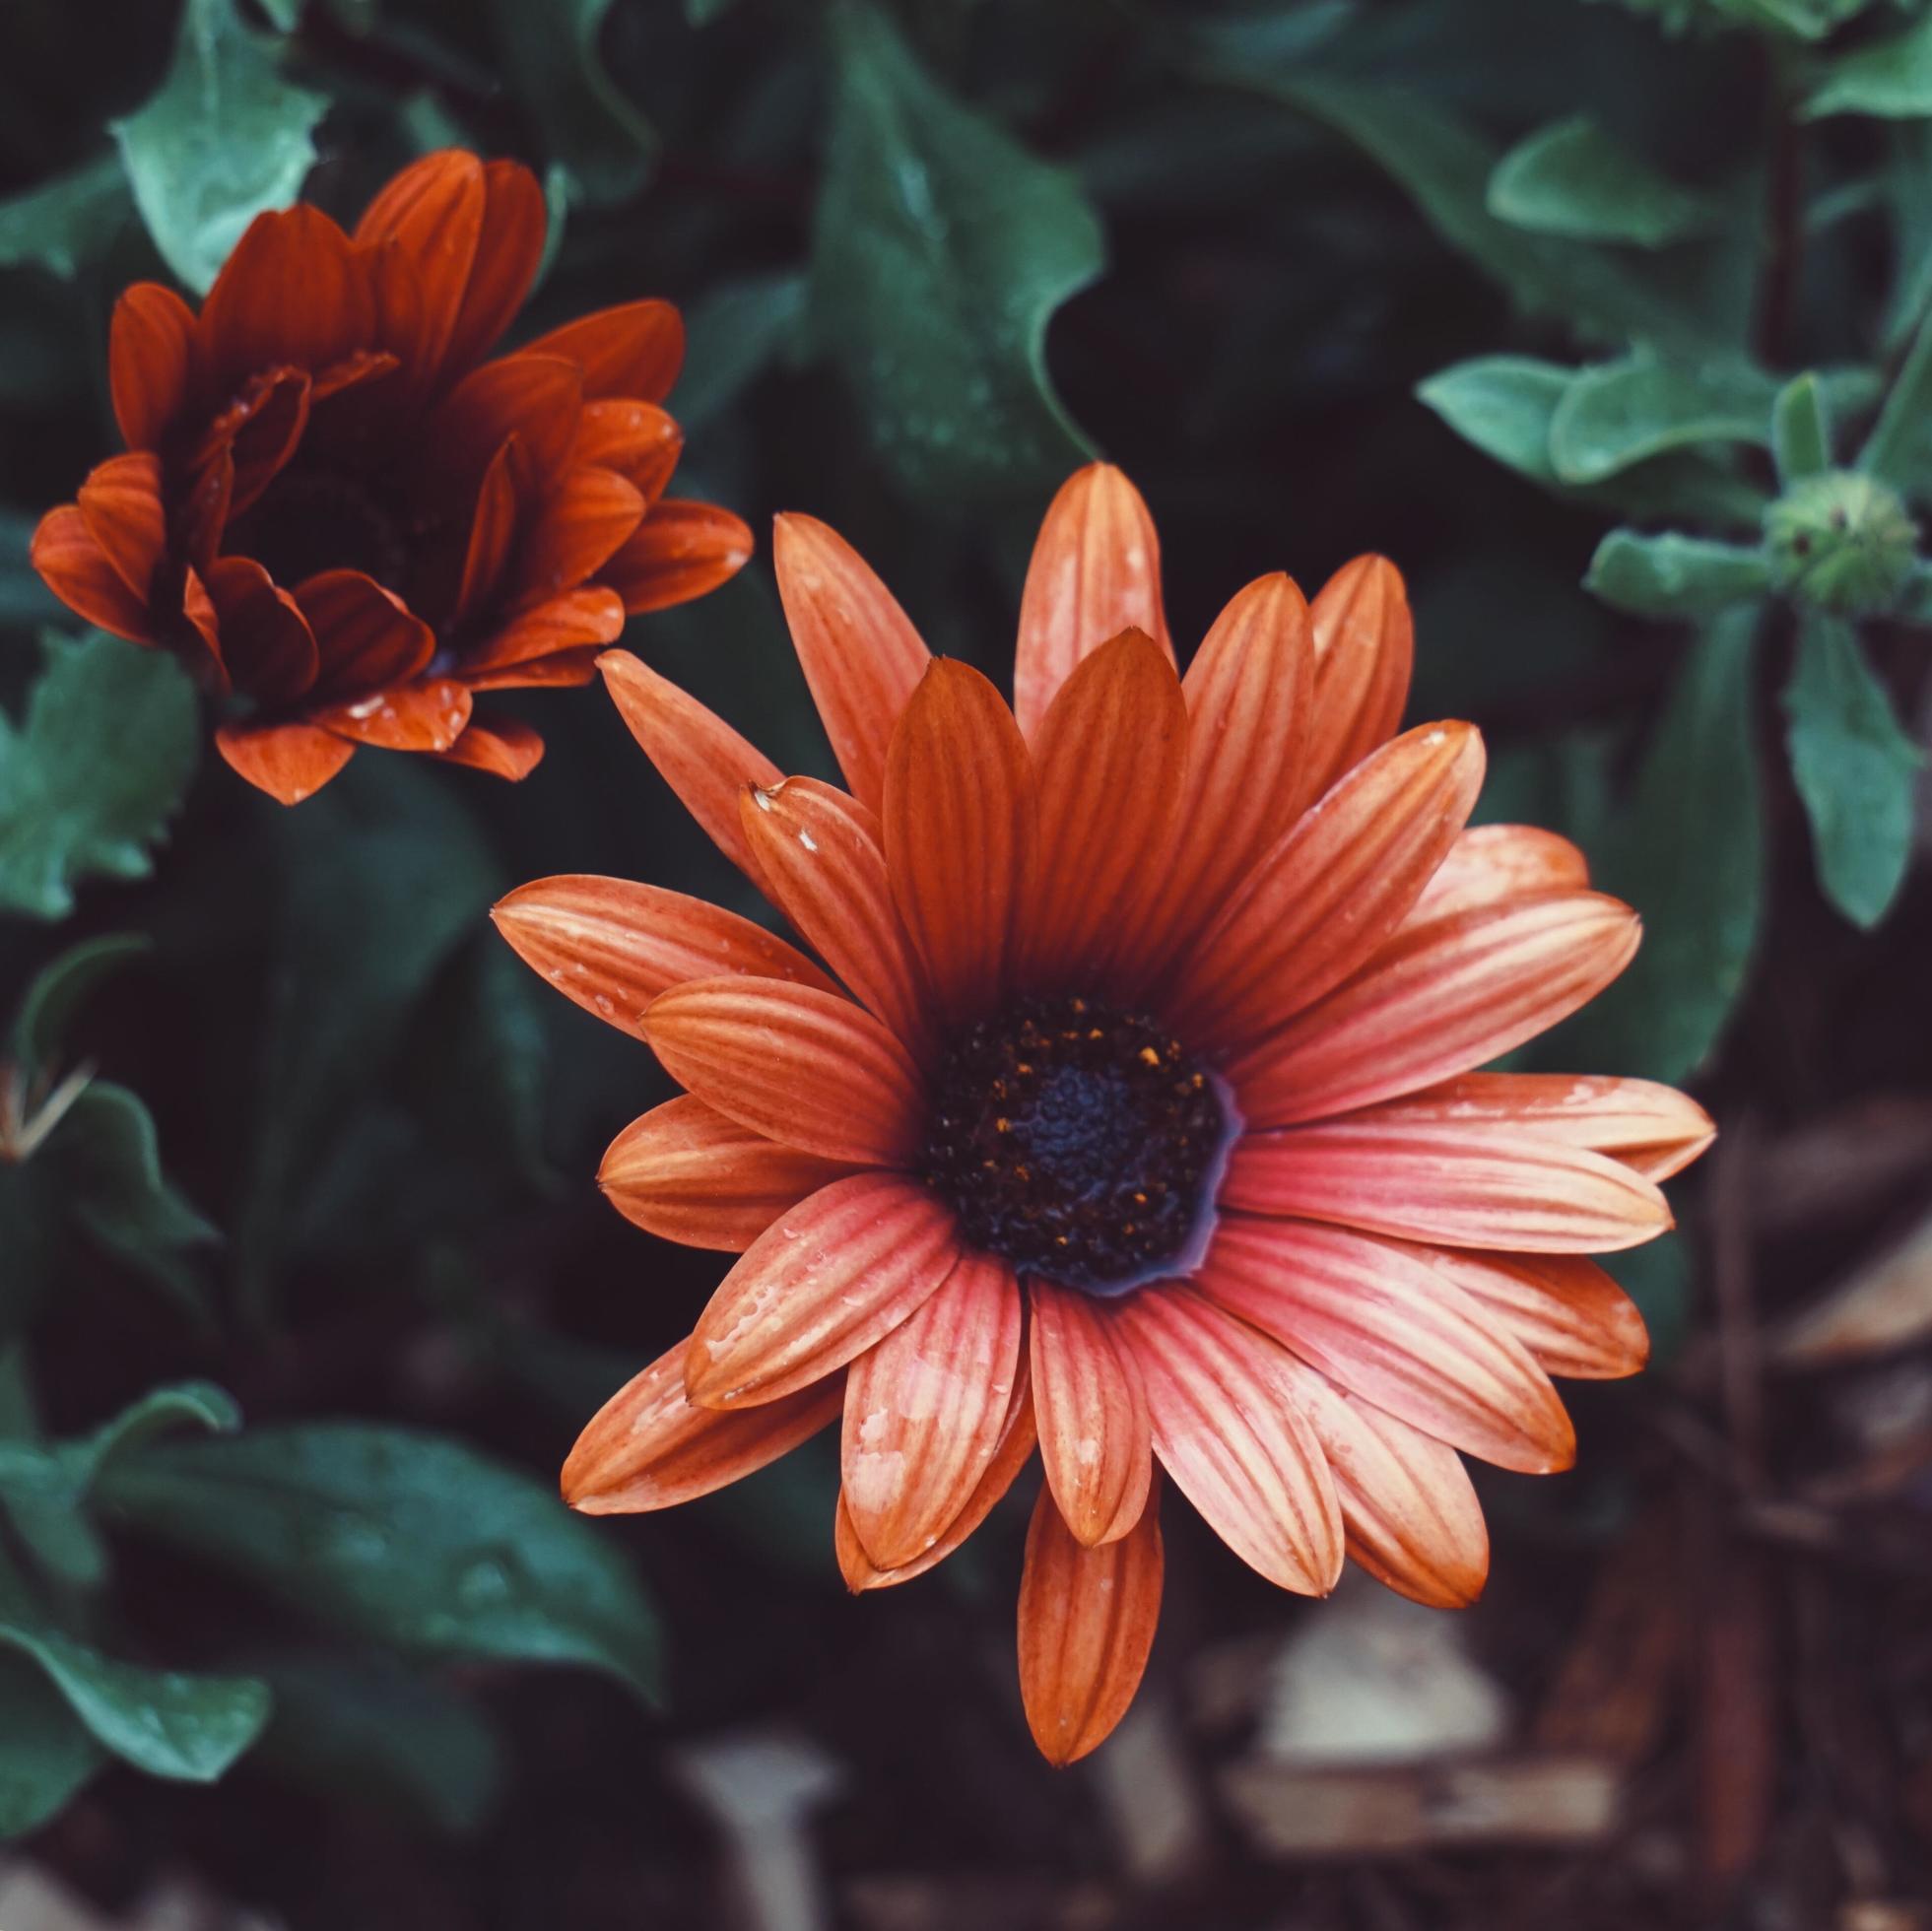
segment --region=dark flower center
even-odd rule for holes
[[[278,475],[258,501],[232,525],[223,548],[257,560],[278,583],[291,588],[318,572],[340,568],[359,569],[389,589],[403,593],[412,557],[404,528],[378,494],[361,479],[338,469],[300,465]]]
[[[949,1043],[939,1072],[921,1168],[929,1184],[953,1205],[970,1244],[1008,1259],[1021,1271],[1101,1296],[1117,1295],[1197,1262],[1212,1226],[1212,1205],[1233,1121],[1220,1082],[1154,1020],[1078,997],[1025,1001],[958,1032]]]

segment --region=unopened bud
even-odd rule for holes
[[[1780,587],[1799,601],[1850,618],[1881,614],[1893,608],[1916,562],[1919,532],[1899,496],[1885,484],[1859,472],[1834,470],[1798,480],[1765,513],[1765,546]]]

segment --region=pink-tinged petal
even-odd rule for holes
[[[1407,699],[1413,662],[1413,623],[1401,575],[1386,559],[1366,555],[1342,567],[1318,594],[1311,607],[1315,667],[1312,716],[1299,808],[1321,796],[1364,756],[1396,734]]]
[[[1489,1572],[1489,1541],[1482,1508],[1461,1458],[1452,1447],[1341,1388],[1291,1355],[1275,1364],[1319,1440],[1334,1477],[1345,1522],[1348,1556],[1388,1588],[1433,1608],[1462,1608],[1478,1600]]]
[[[32,565],[59,600],[86,620],[117,635],[140,643],[154,643],[157,636],[144,599],[135,595],[99,542],[78,504],[64,504],[45,513],[36,528],[29,551]]]
[[[1162,599],[1159,543],[1154,523],[1138,492],[1118,469],[1097,463],[1080,470],[1063,485],[1048,508],[1033,554],[1023,595],[1015,668],[1015,713],[1027,740],[1033,740],[1062,685],[1085,656],[1129,628],[1144,631],[1172,658]]]
[[[924,974],[893,899],[883,848],[883,832],[873,812],[845,793],[812,778],[789,778],[768,789],[747,789],[741,800],[741,826],[768,890],[789,923],[812,945],[858,1001],[877,1016],[922,1064],[930,1055],[932,1040]]]
[[[653,1002],[643,1020],[644,1036],[672,1078],[733,1119],[784,1144],[830,1159],[870,1165],[899,1165],[915,1154],[924,1121],[924,1097],[918,1072],[902,1045],[872,1016],[841,995],[775,979],[741,976],[695,979],[669,989]]]
[[[520,886],[498,902],[491,913],[499,931],[523,961],[578,1005],[633,1036],[642,1037],[644,1011],[664,992],[687,981],[734,972],[789,981],[831,994],[834,988],[820,968],[790,945],[752,921],[706,901],[646,884],[585,875],[561,875]]]
[[[1126,1535],[1143,1514],[1152,1478],[1152,1434],[1147,1400],[1132,1352],[1116,1344],[1110,1323],[1096,1298],[1077,1291],[1033,1280],[1028,1290],[1032,1311],[1031,1350],[1036,1421],[1047,1481],[1070,1533],[1084,1546],[1097,1546]]]
[[[587,466],[571,470],[523,532],[515,558],[515,581],[518,596],[548,598],[568,591],[602,568],[638,527],[647,507],[641,493],[615,471]]]
[[[1584,1379],[1616,1379],[1635,1374],[1647,1364],[1650,1340],[1639,1309],[1601,1265],[1580,1256],[1485,1253],[1422,1246],[1415,1253],[1480,1307],[1487,1319],[1516,1337],[1547,1373]]]
[[[374,345],[376,306],[369,261],[328,216],[309,204],[300,204],[256,216],[231,253],[201,308],[196,329],[196,349],[216,395],[230,394],[253,374],[281,366],[308,372]]]
[[[1021,1291],[1010,1267],[992,1256],[964,1252],[943,1285],[890,1334],[852,1362],[848,1372],[841,1443],[841,1496],[847,1517],[872,1566],[890,1570],[916,1561],[936,1545],[966,1506],[999,1447],[1017,1375],[1023,1321]]]
[[[435,648],[434,634],[398,597],[359,570],[339,569],[312,575],[295,588],[294,597],[315,639],[320,663],[314,693],[318,699],[349,700],[418,676],[429,664]]]
[[[292,594],[273,582],[263,566],[245,557],[217,557],[205,572],[205,588],[219,619],[222,657],[234,687],[267,707],[284,704],[306,692],[314,683],[320,661],[313,634]]]
[[[534,605],[506,619],[489,639],[469,655],[460,674],[477,689],[504,688],[560,682],[574,684],[590,681],[602,648],[623,633],[625,613],[615,593],[598,586],[583,586]]]
[[[1196,1285],[1215,1304],[1260,1331],[1341,1386],[1452,1446],[1506,1468],[1544,1474],[1572,1465],[1574,1433],[1555,1388],[1521,1344],[1405,1246],[1338,1228],[1230,1216],[1224,1220]]]
[[[1218,1536],[1241,1559],[1277,1585],[1301,1594],[1325,1595],[1334,1587],[1344,1559],[1344,1532],[1335,1487],[1318,1442],[1289,1398],[1274,1367],[1275,1344],[1212,1304],[1190,1287],[1171,1282],[1141,1290],[1122,1302],[1112,1319],[1141,1371],[1151,1419],[1154,1446],[1163,1466]]]
[[[303,802],[338,774],[357,750],[354,743],[305,722],[261,725],[233,724],[221,726],[216,733],[217,750],[238,775],[286,806]]]
[[[749,527],[734,513],[709,503],[663,498],[655,502],[634,532],[601,568],[600,580],[618,592],[628,613],[635,615],[671,608],[706,594],[732,577],[750,560],[755,546]]]
[[[926,672],[896,728],[889,753],[882,813],[887,860],[896,901],[923,964],[941,1013],[957,1019],[998,1002],[1007,976],[1016,913],[1033,861],[1036,824],[1033,786],[1025,743],[1007,706],[985,677],[957,660],[937,659]]]
[[[1419,1090],[1478,1067],[1559,1023],[1594,997],[1627,966],[1640,939],[1640,922],[1629,906],[1599,894],[1567,893],[1485,906],[1404,929],[1353,977],[1271,1036],[1237,1056],[1227,1071],[1248,1124],[1266,1128],[1322,1117]]]
[[[1554,832],[1528,826],[1491,825],[1467,829],[1457,840],[1411,912],[1410,923],[1420,923],[1515,899],[1587,889],[1590,883],[1586,858],[1573,843]]]
[[[810,1385],[873,1348],[912,1315],[940,1289],[962,1255],[952,1213],[923,1186],[896,1173],[864,1172],[833,1182],[787,1213],[747,1250],[716,1290],[695,1329],[686,1365],[687,1393],[699,1405],[721,1408],[766,1403]]]
[[[1655,1237],[1673,1225],[1668,1205],[1654,1183],[1603,1154],[1527,1135],[1451,1123],[1384,1124],[1370,1114],[1247,1135],[1234,1148],[1220,1196],[1226,1204],[1250,1212],[1334,1222],[1396,1236],[1449,1245],[1532,1252],[1602,1252],[1622,1250]]]
[[[1048,1762],[1060,1768],[1090,1754],[1112,1732],[1134,1699],[1154,1640],[1163,1589],[1164,1558],[1157,1504],[1150,1504],[1130,1534],[1101,1548],[1083,1546],[1060,1517],[1050,1491],[1042,1487],[1029,1531],[1018,1608],[1018,1657],[1023,1702],[1035,1744]]]
[[[781,781],[779,768],[707,708],[629,652],[609,651],[596,661],[613,699],[631,731],[661,775],[726,857],[759,884],[764,883],[741,831],[740,798],[746,784],[767,789]]]
[[[674,385],[684,358],[685,331],[679,310],[666,300],[647,299],[597,311],[541,336],[525,352],[566,357],[582,366],[586,398],[638,398],[651,403],[661,402]]]
[[[1021,906],[1018,939],[1022,974],[1030,987],[1091,986],[1100,961],[1117,946],[1154,855],[1165,850],[1188,757],[1188,714],[1171,662],[1143,632],[1129,630],[1088,654],[1066,679],[1035,733],[1033,752],[1037,803],[1036,857]]]
[[[695,1405],[688,1398],[684,1377],[691,1342],[680,1342],[614,1395],[581,1433],[565,1464],[561,1484],[564,1499],[573,1508],[588,1514],[633,1513],[661,1509],[708,1495],[771,1463],[831,1424],[838,1413],[842,1395],[841,1377],[835,1374],[786,1397],[727,1413]]]
[[[541,736],[529,725],[513,718],[499,718],[487,723],[473,719],[467,728],[440,757],[448,762],[482,770],[509,781],[519,781],[528,775],[542,760],[545,747]]]
[[[1646,1080],[1582,1075],[1471,1073],[1352,1115],[1350,1123],[1487,1128],[1582,1148],[1611,1156],[1651,1181],[1662,1181],[1689,1165],[1713,1142],[1717,1129],[1707,1112],[1693,1099],[1669,1087]]]
[[[1312,655],[1306,602],[1291,579],[1280,572],[1249,584],[1223,610],[1181,681],[1189,718],[1187,766],[1165,856],[1149,873],[1118,955],[1121,975],[1137,990],[1189,946],[1283,831],[1280,804],[1299,779],[1308,723]]]
[[[462,684],[449,678],[430,678],[414,684],[394,686],[362,699],[312,711],[310,721],[364,745],[405,752],[437,753],[448,751],[463,734],[471,718],[472,693]]]
[[[1024,1346],[1018,1354],[1013,1387],[996,1448],[968,1500],[938,1541],[916,1559],[892,1570],[875,1567],[857,1536],[841,1493],[834,1518],[834,1552],[843,1577],[852,1593],[901,1584],[929,1571],[964,1544],[1004,1497],[1033,1453],[1036,1438],[1029,1376],[1028,1355]]]
[[[614,1206],[629,1220],[651,1232],[686,1245],[742,1253],[782,1214],[852,1168],[782,1146],[747,1129],[691,1096],[679,1096],[637,1118],[613,1141],[598,1171],[598,1183]]]
[[[582,410],[574,460],[611,469],[626,477],[651,504],[659,499],[675,471],[683,446],[683,433],[675,419],[657,405],[630,397],[605,397],[587,401]]]
[[[78,492],[78,505],[92,535],[131,594],[145,610],[150,602],[156,573],[167,547],[167,519],[161,494],[162,469],[159,457],[145,451],[111,458],[92,470]]]
[[[1263,859],[1216,924],[1183,962],[1166,1012],[1170,1024],[1198,1049],[1234,1046],[1265,1037],[1357,971],[1395,931],[1461,830],[1480,790],[1486,760],[1480,735],[1466,723],[1444,723],[1420,728],[1378,749],[1357,766],[1289,831]]]
[[[891,593],[853,549],[830,527],[804,514],[780,514],[774,523],[773,562],[787,624],[817,708],[853,796],[876,811],[883,797],[887,756],[893,730],[931,659],[925,644]]]
[[[191,379],[195,313],[177,294],[156,283],[139,283],[124,291],[114,306],[109,335],[109,385],[116,420],[129,450],[157,450],[185,404]]]

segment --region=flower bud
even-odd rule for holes
[[[1765,511],[1764,524],[1766,550],[1779,586],[1797,600],[1845,617],[1876,615],[1893,608],[1917,560],[1918,530],[1899,496],[1888,486],[1862,473],[1836,469],[1798,480]]]

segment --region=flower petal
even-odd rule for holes
[[[990,1256],[965,1252],[936,1293],[881,1341],[853,1361],[848,1371],[841,1445],[841,1496],[847,1517],[872,1565],[888,1570],[917,1560],[937,1544],[967,1503],[999,1447],[1018,1367],[1024,1314],[1019,1286],[1009,1265]]]
[[[643,495],[615,471],[587,466],[570,471],[524,531],[516,555],[516,592],[521,596],[551,597],[572,589],[603,566],[636,530],[646,512]]]
[[[741,1123],[799,1150],[859,1165],[898,1165],[915,1153],[925,1111],[919,1075],[902,1045],[872,1016],[841,995],[775,979],[737,976],[694,979],[662,993],[644,1015],[643,1033],[666,1070],[683,1086]]]
[[[517,440],[513,435],[499,447],[484,469],[477,493],[454,607],[454,626],[466,625],[494,596],[514,551],[520,507],[516,484]]]
[[[1129,1535],[1098,1549],[1082,1545],[1059,1516],[1050,1489],[1041,1488],[1029,1532],[1018,1609],[1019,1675],[1029,1726],[1042,1755],[1058,1768],[1085,1757],[1106,1739],[1124,1715],[1139,1687],[1158,1623],[1165,1565],[1157,1505],[1150,1504]]]
[[[356,746],[346,739],[307,723],[257,724],[228,724],[217,728],[216,747],[224,759],[244,779],[285,805],[300,804],[332,779],[355,754]]]
[[[1386,559],[1366,555],[1345,566],[1324,585],[1311,606],[1315,668],[1314,698],[1299,809],[1319,797],[1367,753],[1396,734],[1407,700],[1413,662],[1413,623],[1401,575]]]
[[[621,635],[625,620],[621,603],[613,592],[598,586],[581,586],[512,615],[465,660],[460,675],[477,688],[512,688],[520,684],[551,682],[546,667],[566,654],[571,657],[565,682],[588,682],[602,647]]]
[[[479,361],[498,341],[526,300],[542,259],[549,223],[543,190],[531,170],[517,163],[499,159],[483,165],[483,207],[474,255],[470,263],[458,312],[444,351],[441,373],[452,376]]]
[[[1299,1593],[1325,1595],[1337,1581],[1344,1557],[1343,1528],[1335,1487],[1319,1444],[1274,1373],[1275,1344],[1221,1311],[1188,1286],[1169,1282],[1139,1291],[1121,1303],[1114,1318],[1143,1375],[1156,1453],[1180,1490],[1232,1551],[1276,1584]]]
[[[1514,1336],[1549,1374],[1588,1379],[1622,1379],[1642,1369],[1650,1354],[1649,1338],[1640,1310],[1600,1264],[1579,1256],[1468,1252],[1422,1245],[1415,1254],[1480,1306],[1486,1318]]]
[[[196,328],[196,349],[214,394],[227,396],[255,374],[282,366],[308,372],[374,345],[376,309],[368,260],[330,218],[308,203],[257,215],[231,253],[202,305]]]
[[[1397,928],[1457,836],[1480,791],[1486,762],[1481,736],[1468,724],[1446,723],[1419,728],[1380,748],[1357,766],[1277,842],[1183,964],[1166,1012],[1170,1024],[1198,1049],[1233,1045],[1264,1037],[1360,968]]]
[[[1549,893],[1588,889],[1588,863],[1577,846],[1556,833],[1529,826],[1488,825],[1464,831],[1413,908],[1409,922],[1420,923],[1500,901]]]
[[[1035,1410],[1046,1478],[1070,1533],[1084,1546],[1097,1546],[1128,1534],[1146,1506],[1152,1476],[1152,1435],[1147,1401],[1132,1352],[1116,1344],[1109,1320],[1091,1295],[1033,1280],[1028,1290],[1032,1312],[1031,1349]]]
[[[500,934],[524,962],[581,1007],[635,1037],[642,1037],[645,1011],[662,993],[688,980],[737,972],[793,981],[832,993],[832,982],[805,955],[752,921],[706,901],[650,885],[586,875],[562,875],[521,885],[496,903],[491,915]]]
[[[402,752],[436,753],[448,751],[462,735],[471,718],[472,694],[464,684],[449,678],[429,678],[413,684],[391,686],[368,698],[313,711],[309,720],[359,743]]]
[[[1056,494],[1039,530],[1024,589],[1016,654],[1014,710],[1026,738],[1033,741],[1060,688],[1084,656],[1129,628],[1142,630],[1172,657],[1162,601],[1158,535],[1143,499],[1123,474],[1109,465],[1092,464],[1076,473]]]
[[[476,485],[503,444],[515,440],[511,469],[521,503],[536,502],[564,473],[576,437],[581,405],[580,374],[573,362],[525,353],[482,365],[459,381],[430,417],[413,448],[422,491],[431,497]]]
[[[643,1512],[687,1502],[724,1487],[771,1463],[828,1426],[837,1415],[842,1397],[841,1378],[834,1374],[790,1396],[729,1412],[696,1406],[686,1396],[685,1371],[691,1342],[678,1343],[614,1395],[583,1431],[564,1466],[561,1487],[569,1506],[590,1515]]]
[[[356,241],[371,250],[372,271],[381,297],[383,340],[401,357],[413,387],[433,389],[444,366],[475,265],[487,198],[483,163],[465,151],[447,150],[424,156],[391,179],[369,204],[353,233]],[[389,272],[397,264],[406,272]]]
[[[435,649],[434,633],[394,595],[360,570],[334,569],[309,577],[295,588],[294,596],[316,640],[320,666],[313,694],[320,699],[347,699],[384,690],[387,686],[416,677],[427,667]]]
[[[685,1371],[692,1401],[719,1408],[767,1402],[810,1385],[872,1348],[912,1315],[941,1288],[961,1255],[952,1213],[928,1189],[902,1175],[866,1171],[835,1181],[785,1214],[738,1260],[712,1297],[695,1329]]]
[[[599,397],[584,403],[574,460],[611,469],[626,477],[651,504],[657,501],[673,475],[683,447],[683,433],[676,420],[657,405],[631,397]]]
[[[78,504],[63,504],[47,512],[35,528],[29,555],[33,567],[60,601],[89,622],[119,636],[144,644],[157,641],[145,599],[136,597],[98,540]]]
[[[162,497],[162,467],[159,457],[147,451],[112,457],[93,469],[78,491],[78,505],[93,536],[131,593],[146,607],[151,599],[155,575],[167,550],[167,521]]]
[[[707,708],[629,652],[608,651],[596,661],[613,699],[634,737],[663,778],[726,857],[758,883],[763,883],[740,825],[740,796],[747,784],[768,789],[781,781],[779,768]]]
[[[816,705],[848,785],[862,803],[876,810],[882,801],[887,754],[894,728],[931,659],[925,644],[891,593],[853,549],[830,527],[804,514],[780,514],[774,523],[773,562],[788,628]]]
[[[1020,909],[1018,946],[1029,987],[1090,986],[1101,959],[1114,948],[1142,886],[1151,855],[1164,851],[1189,755],[1187,710],[1171,661],[1140,631],[1127,631],[1087,655],[1068,676],[1033,738],[1037,809],[1036,857]]]
[[[876,816],[855,798],[816,779],[793,777],[767,789],[748,788],[741,796],[741,825],[770,894],[788,921],[818,952],[856,999],[877,1016],[922,1063],[930,1054],[932,1040],[923,973],[893,898]]]
[[[1251,1126],[1273,1127],[1336,1113],[1423,1088],[1479,1066],[1554,1026],[1602,990],[1627,966],[1640,940],[1640,922],[1629,907],[1600,894],[1568,893],[1485,906],[1404,929],[1355,976],[1228,1067],[1242,1114]]]
[[[129,450],[157,450],[185,404],[191,379],[195,313],[173,291],[154,283],[138,283],[124,291],[114,305],[109,338],[109,384],[116,421]]]
[[[234,687],[268,707],[288,702],[311,688],[320,662],[313,634],[292,594],[273,582],[265,568],[249,558],[216,557],[205,573],[205,586],[219,620],[222,658]]]
[[[671,302],[649,298],[597,311],[541,336],[528,346],[528,352],[567,357],[583,368],[585,398],[625,397],[660,403],[675,384],[684,358],[685,332],[680,312]]]
[[[544,742],[534,728],[517,719],[502,717],[485,723],[474,718],[455,743],[439,756],[448,762],[489,772],[509,781],[520,781],[536,767],[544,753]]]
[[[688,1094],[665,1102],[633,1121],[611,1144],[598,1170],[598,1183],[619,1212],[644,1230],[686,1245],[742,1253],[782,1214],[851,1168],[782,1146],[734,1122]]]
[[[1405,1246],[1334,1227],[1225,1217],[1196,1284],[1215,1304],[1259,1330],[1340,1385],[1448,1444],[1509,1469],[1543,1474],[1570,1466],[1574,1453],[1573,1431],[1554,1387],[1523,1347]]]
[[[944,1016],[959,1018],[983,1009],[1000,999],[1008,966],[1016,911],[1033,859],[1036,808],[1027,749],[1010,710],[984,676],[955,660],[935,659],[896,726],[889,754],[882,813],[887,860],[896,899]]]
[[[700,597],[729,579],[749,561],[755,547],[750,529],[738,516],[713,504],[664,498],[656,502],[633,535],[603,566],[599,578],[619,593],[628,612],[634,615],[669,608]]]

